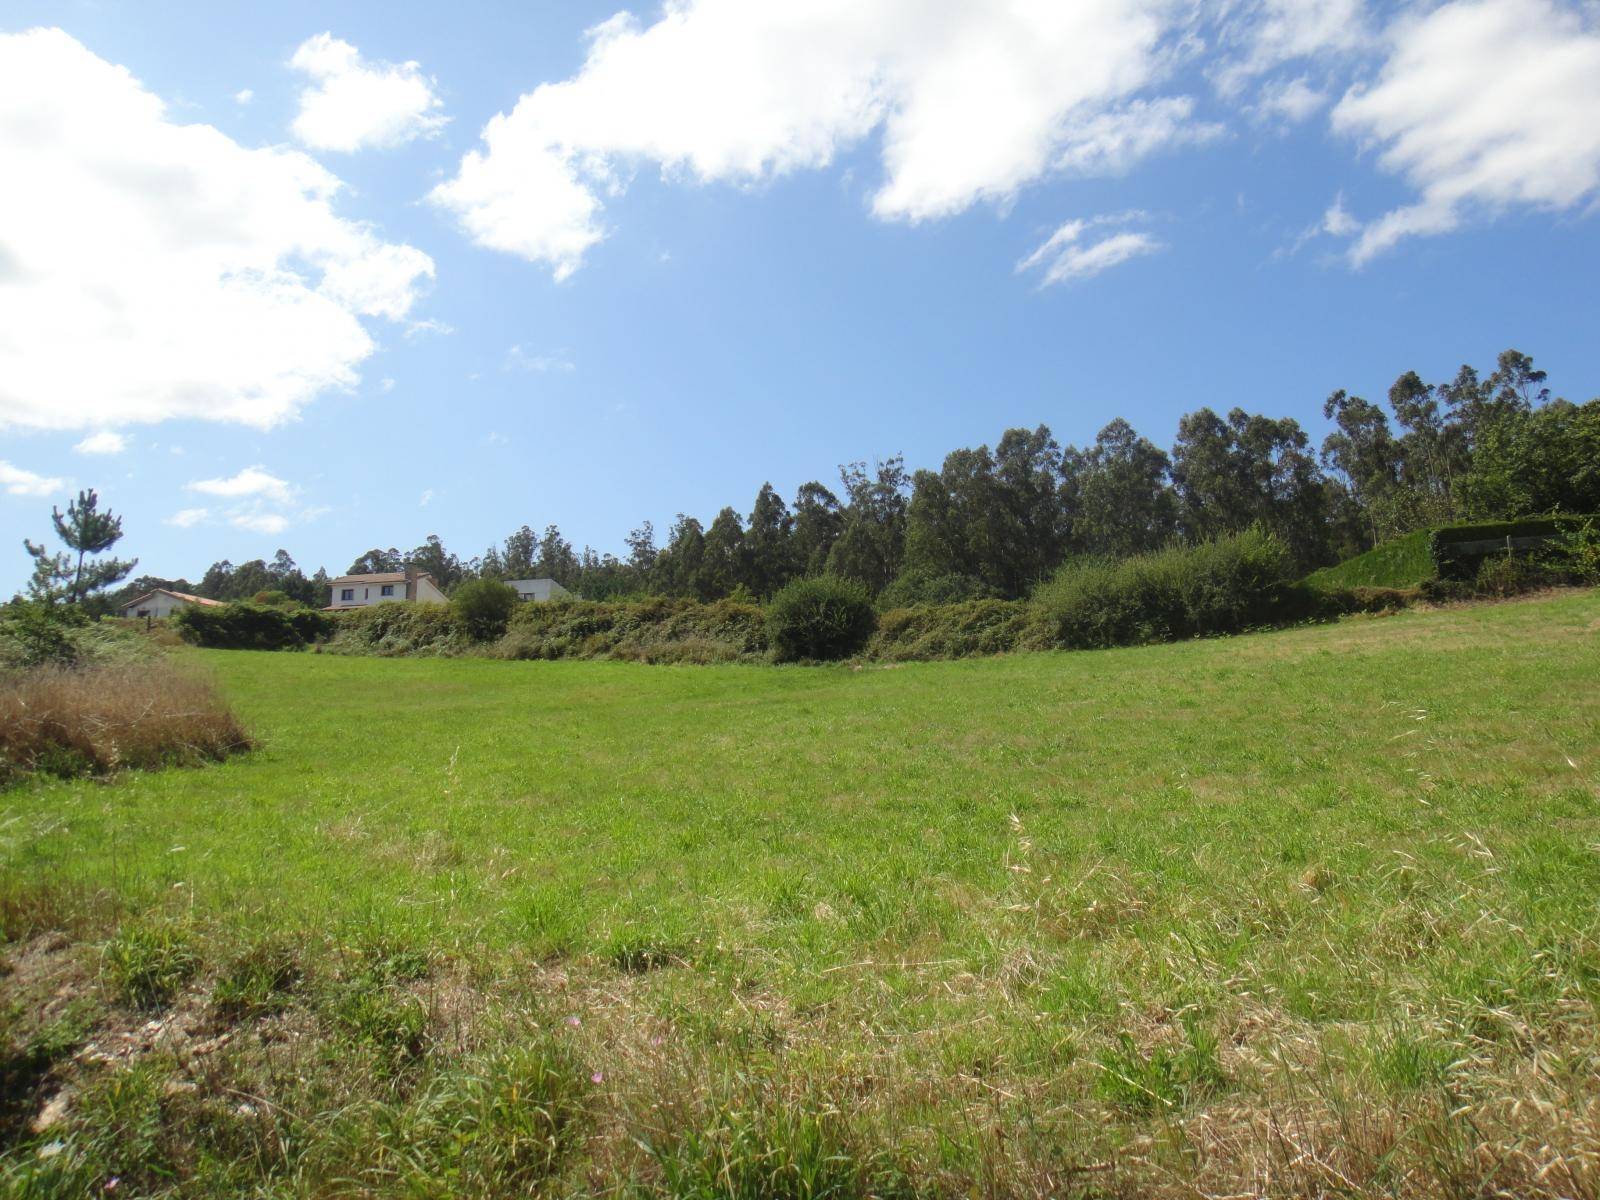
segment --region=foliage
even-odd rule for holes
[[[44,666],[0,680],[0,775],[37,772],[44,775],[108,774],[124,768],[155,768],[170,765],[193,765],[222,758],[251,747],[251,739],[210,682],[161,658],[137,663],[69,668]]]
[[[106,553],[123,536],[121,519],[109,510],[100,511],[98,493],[91,489],[79,492],[65,514],[52,507],[52,521],[58,537],[76,555],[52,553],[43,545],[24,540],[25,549],[36,562],[30,585],[30,598],[47,603],[62,600],[72,605],[126,577],[138,562],[97,557]]]
[[[792,581],[775,595],[767,611],[767,632],[773,655],[779,661],[811,660],[826,661],[847,657],[862,650],[875,627],[876,619],[867,587],[857,581],[825,575]]]
[[[656,597],[630,602],[561,601],[520,606],[505,637],[492,650],[498,657],[518,659],[606,658],[655,663],[694,662],[724,662],[756,659],[766,655],[767,643],[764,611],[756,606],[727,599],[704,605],[694,601]]]
[[[1600,518],[1590,517],[1577,526],[1566,528],[1551,546],[1558,558],[1580,581],[1600,585]]]
[[[1307,577],[1307,585],[1329,591],[1345,588],[1368,587],[1401,588],[1416,587],[1435,577],[1437,570],[1430,551],[1430,530],[1418,530],[1382,544],[1360,555],[1336,565],[1322,568]]]
[[[289,610],[279,607],[241,602],[219,606],[194,604],[178,609],[170,620],[185,641],[208,648],[274,650],[299,649],[330,636],[335,628],[333,617],[319,610],[301,609]]]
[[[1492,556],[1503,555],[1508,547],[1526,555],[1556,541],[1565,533],[1579,529],[1587,517],[1559,516],[1534,517],[1511,521],[1495,521],[1443,526],[1430,531],[1429,550],[1439,578],[1450,580],[1472,580],[1482,560]]]
[[[956,603],[891,609],[880,614],[877,630],[868,646],[869,657],[889,662],[961,658],[966,656],[1004,653],[1038,646],[1044,633],[1032,607],[1025,601],[1008,601],[989,598]]]
[[[387,602],[352,609],[333,614],[334,634],[329,648],[337,652],[371,654],[382,656],[409,655],[451,655],[463,653],[470,648],[472,641],[454,605]]]
[[[1231,633],[1302,618],[1313,606],[1293,583],[1294,560],[1278,538],[1256,527],[1243,533],[1190,546],[1174,546],[1158,552],[1115,561],[1088,559],[1070,564],[1034,593],[1033,602],[1054,644],[1071,649],[1113,646]]]
[[[457,588],[450,601],[451,607],[460,627],[471,640],[479,642],[491,641],[503,635],[512,614],[519,602],[515,589],[499,581],[490,579],[469,580]]]
[[[957,573],[934,575],[923,571],[907,569],[877,596],[878,607],[883,610],[921,605],[942,605],[957,604],[972,600],[995,598],[997,594],[995,590],[976,577]]]

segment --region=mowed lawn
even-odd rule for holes
[[[665,667],[214,652],[194,655],[218,680],[262,747],[223,765],[0,792],[0,864],[8,894],[94,909],[100,922],[178,922],[201,948],[200,988],[226,948],[281,934],[303,948],[310,976],[338,974],[345,946],[380,942],[426,952],[435,1026],[448,988],[468,1022],[510,1013],[564,1044],[585,1076],[579,1133],[542,1185],[560,1192],[627,1186],[691,1193],[674,1163],[697,1162],[707,1189],[760,1194],[707,1166],[746,1136],[759,1148],[815,1135],[839,1161],[875,1163],[913,1191],[1087,1193],[1593,1194],[1600,1181],[1600,594],[1572,593],[1172,646],[887,667]],[[448,1074],[464,1039],[434,1036],[425,1071]],[[354,1190],[428,1189],[380,1171]],[[783,1123],[800,1111],[826,1114],[819,1133]],[[288,1189],[316,1193],[327,1179],[290,1172]]]

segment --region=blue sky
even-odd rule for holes
[[[1532,353],[1569,398],[1600,392],[1594,345],[1600,138],[1600,31],[1592,7],[1541,0],[1378,6],[1355,0],[1081,0],[1080,4],[684,0],[619,16],[612,4],[128,4],[11,0],[0,14],[0,235],[0,545],[0,590],[25,581],[21,537],[46,534],[50,506],[91,485],[121,514],[142,572],[196,579],[213,560],[291,555],[337,572],[369,546],[410,548],[432,532],[467,556],[526,522],[614,552],[637,523],[748,505],[767,479],[785,494],[847,461],[903,453],[912,467],[1040,421],[1079,444],[1119,414],[1166,446],[1180,414],[1203,405],[1296,416],[1320,440],[1322,399],[1339,386],[1377,397],[1407,368],[1438,379],[1511,345]]]

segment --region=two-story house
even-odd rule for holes
[[[330,610],[349,609],[391,601],[404,602],[445,603],[447,598],[428,573],[410,571],[397,571],[341,576],[331,581]]]

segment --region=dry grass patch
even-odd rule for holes
[[[72,668],[42,667],[0,682],[0,775],[28,772],[56,775],[109,774],[122,769],[200,764],[252,747],[251,739],[208,679],[162,660],[133,664]]]

